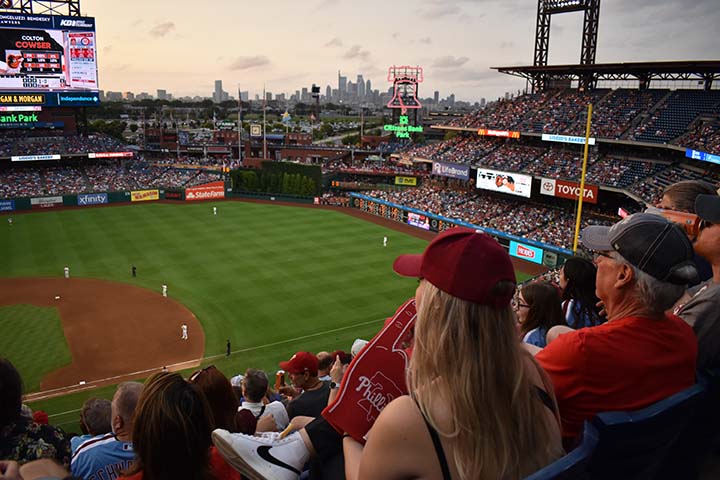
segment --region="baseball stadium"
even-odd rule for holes
[[[390,66],[393,93],[385,108],[389,135],[360,136],[357,146],[323,145],[296,134],[264,135],[258,123],[218,132],[208,141],[195,140],[191,130],[142,117],[143,144],[135,145],[89,128],[88,118],[99,107],[94,19],[81,14],[79,0],[1,2],[0,43],[29,33],[46,39],[11,50],[16,72],[0,76],[0,358],[10,361],[22,379],[23,404],[35,417],[69,435],[89,432],[82,416],[89,399],[113,399],[119,385],[131,381],[144,382],[161,372],[176,372],[186,379],[213,367],[239,388],[248,368],[266,371],[272,390],[279,365],[299,352],[350,352],[355,340],[377,338],[426,279],[401,277],[393,263],[400,254],[429,252],[435,240],[460,228],[489,236],[512,264],[516,284],[551,283],[561,290],[565,262],[591,258],[599,270],[598,248],[584,248],[577,238],[581,229],[609,227],[664,203],[676,183],[711,185],[708,194],[717,195],[720,184],[720,61],[595,63],[601,0],[539,0],[533,65],[496,67],[496,72],[525,79],[527,91],[460,114],[440,116],[424,112],[417,93],[424,73],[420,67]],[[717,456],[718,418],[710,412],[720,390],[715,357],[702,365],[703,344],[689,384],[631,408],[606,408],[589,417],[571,445],[563,425],[564,454],[521,478],[714,478],[703,466]],[[548,65],[550,17],[567,12],[585,12],[580,64]],[[664,205],[660,217],[692,239],[717,226],[712,217]],[[512,302],[517,313],[525,305],[520,288]],[[288,478],[258,471],[243,478]],[[478,265],[478,275],[488,275],[494,266]],[[556,383],[560,419],[564,404]],[[707,256],[713,273],[720,268]],[[233,113],[242,116],[243,100]]]

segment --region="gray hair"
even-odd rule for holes
[[[94,435],[104,434],[111,432],[111,404],[110,400],[93,397],[84,402],[81,412],[81,418],[89,434]]]
[[[119,384],[114,398],[116,404],[117,414],[121,416],[126,423],[133,423],[136,407],[143,389],[143,384],[136,382],[124,382]]]
[[[613,259],[632,268],[636,284],[638,300],[642,303],[646,310],[658,316],[662,316],[666,310],[670,309],[682,296],[686,289],[686,285],[679,285],[659,280],[635,267],[620,254],[613,250],[610,254]]]

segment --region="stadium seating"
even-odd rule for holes
[[[691,421],[693,412],[701,402],[705,393],[704,385],[697,384],[691,387],[641,410],[630,412],[606,412],[598,414],[592,421],[598,432],[598,444],[588,466],[591,479],[651,479],[658,475],[664,461],[680,437],[681,433]]]
[[[598,431],[591,423],[585,422],[582,441],[578,446],[566,455],[540,470],[525,478],[525,480],[584,480],[589,478],[589,474],[587,469],[598,442]]]
[[[710,91],[694,90],[677,90],[670,95],[657,110],[652,113],[647,120],[636,127],[628,139],[638,141],[656,143],[666,143],[684,133],[692,122],[701,114],[717,116],[720,112],[720,91],[714,90]]]

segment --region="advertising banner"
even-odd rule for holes
[[[477,171],[476,188],[483,189],[530,198],[532,187],[532,176],[524,175],[513,172],[507,172],[478,168]]]
[[[15,208],[15,204],[14,200],[2,200],[4,201],[0,201],[0,212],[5,211],[13,211]]]
[[[485,129],[478,129],[478,135],[483,136],[489,136],[505,138],[513,138],[515,139],[520,138],[520,132],[516,131],[495,130]]]
[[[543,141],[547,141],[563,143],[567,143],[585,145],[585,137],[563,135],[551,134],[542,134],[541,138]],[[595,145],[595,138],[591,137],[587,140],[589,145]]]
[[[568,199],[577,200],[579,196],[580,187],[580,183],[556,179],[541,178],[541,186],[540,193],[545,195]],[[584,189],[584,201],[593,204],[597,204],[597,200],[599,191],[597,186],[585,184]]]
[[[104,204],[108,203],[108,193],[96,193],[94,194],[81,194],[77,196],[78,206],[86,206]]]
[[[208,200],[225,198],[224,182],[220,181],[217,181],[193,187],[186,188],[185,193],[185,197],[186,201]]]
[[[433,162],[432,174],[442,176],[464,180],[469,180],[470,166],[443,162]]]
[[[396,176],[395,179],[395,185],[417,186],[417,179],[416,177],[412,177]]]
[[[182,198],[182,192],[180,191],[171,191],[169,190],[165,192],[165,199],[172,200],[181,200]]]
[[[134,156],[133,152],[99,152],[95,153],[88,153],[88,158],[92,159],[101,158],[125,158]]]
[[[33,161],[56,160],[60,160],[61,156],[59,155],[29,155],[25,156],[12,156],[10,160],[14,162],[17,161]]]
[[[408,212],[407,217],[407,223],[412,226],[420,228],[426,230],[430,230],[430,222],[427,216],[411,212]]]
[[[717,164],[720,164],[720,155],[715,155],[705,152],[695,150],[691,149],[686,149],[686,157],[691,158],[697,160],[704,161]]]
[[[539,248],[524,244],[511,240],[509,252],[511,256],[542,265],[543,255],[543,250]]]
[[[134,202],[146,201],[159,200],[159,190],[155,189],[156,190],[151,190],[131,191],[131,201]]]
[[[63,204],[63,200],[62,196],[52,196],[54,197],[49,197],[31,198],[31,207],[47,208],[51,208],[56,206],[60,206]]]

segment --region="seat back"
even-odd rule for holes
[[[662,467],[658,473],[656,480],[673,480],[679,478],[690,480],[697,479],[699,475],[699,467],[708,455],[720,436],[720,411],[718,407],[720,403],[720,369],[698,372],[698,382],[706,388],[705,394],[697,406],[690,421],[669,453]]]
[[[606,412],[598,414],[591,420],[599,434],[599,441],[588,467],[592,479],[611,479],[615,480],[624,478],[643,479],[651,479],[655,477],[680,435],[690,422],[695,411],[705,392],[705,387],[701,384],[697,384],[643,409],[631,412]]]
[[[582,441],[576,448],[566,455],[529,476],[524,480],[548,480],[552,479],[565,480],[585,480],[589,478],[587,467],[598,442],[598,433],[596,428],[589,422],[585,422]]]

